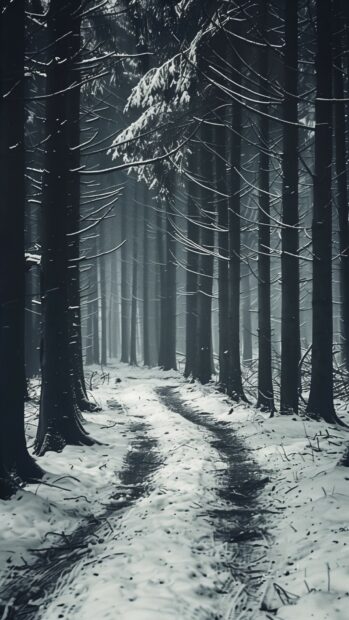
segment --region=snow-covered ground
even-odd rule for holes
[[[184,399],[200,410],[210,411],[219,419],[229,421],[244,440],[262,467],[270,472],[270,481],[263,494],[276,514],[270,513],[269,529],[275,541],[270,551],[270,573],[267,578],[266,593],[262,607],[267,611],[254,618],[277,618],[281,620],[349,620],[349,469],[337,465],[349,441],[349,433],[344,430],[301,417],[278,416],[271,419],[245,405],[235,405],[231,411],[225,399],[210,388],[190,388],[183,384],[180,389]],[[345,408],[337,402],[337,409],[345,419]]]
[[[50,473],[41,485],[32,485],[8,502],[0,502],[0,577],[4,586],[8,577],[31,574],[25,566],[47,556],[49,548],[69,542],[71,533],[93,517],[97,520],[93,530],[86,528],[87,548],[66,569],[34,602],[39,610],[35,617],[47,620],[167,619],[193,620],[245,618],[286,620],[315,618],[319,620],[347,620],[349,616],[349,470],[336,465],[349,438],[345,431],[297,417],[277,417],[270,420],[246,405],[233,406],[211,386],[205,388],[185,382],[179,374],[119,366],[110,369],[110,377],[95,375],[93,395],[103,408],[100,413],[86,415],[88,431],[102,443],[91,448],[69,446],[60,454],[48,453],[39,462]],[[228,568],[235,563],[234,548],[217,536],[212,515],[214,509],[225,509],[224,500],[219,492],[220,474],[228,465],[207,431],[168,408],[158,393],[165,386],[171,388],[191,410],[207,414],[235,431],[250,449],[252,457],[270,479],[259,497],[268,533],[263,551],[267,551],[265,578],[255,599],[260,610],[244,611],[240,604],[243,586]],[[151,469],[143,474],[148,482],[136,496],[125,482],[125,463],[137,463],[138,453],[144,460],[144,445],[148,446]],[[28,437],[31,444],[35,433],[35,402],[28,406]],[[118,501],[124,507],[117,511]]]

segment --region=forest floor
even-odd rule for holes
[[[233,405],[211,385],[204,387],[186,382],[178,373],[167,373],[116,364],[103,373],[97,368],[89,370],[91,394],[102,407],[102,412],[86,415],[88,431],[101,443],[93,447],[68,447],[60,454],[48,453],[39,462],[49,473],[41,484],[27,486],[8,502],[0,502],[0,619],[67,620],[146,620],[281,619],[347,620],[349,604],[349,470],[337,465],[349,439],[348,432],[297,416],[269,419],[248,405]],[[37,421],[37,385],[32,384],[33,399],[27,407],[28,440],[32,445]]]

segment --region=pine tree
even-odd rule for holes
[[[298,41],[298,0],[291,2],[286,2],[285,23],[284,89],[283,118],[283,154],[282,158],[283,180],[283,224],[281,229],[282,247],[281,263],[282,293],[281,355],[281,375],[280,408],[281,413],[287,413],[298,412],[299,366],[301,352],[300,343],[299,260],[298,256],[299,246],[298,233],[299,219],[298,210],[298,115],[297,105]]]
[[[332,285],[332,206],[331,183],[332,148],[332,50],[331,29],[333,16],[331,3],[316,0],[317,25],[316,40],[317,45],[316,62],[316,85],[317,93],[315,105],[315,164],[313,218],[312,229],[313,251],[313,328],[311,382],[309,399],[307,409],[309,414],[318,416],[329,422],[336,421],[333,399],[333,376],[332,353],[333,332]]]
[[[24,50],[25,32],[25,20],[24,3],[17,1],[8,4],[0,13],[0,161],[1,217],[2,222],[0,248],[0,356],[1,362],[0,385],[0,420],[1,426],[0,449],[0,498],[8,497],[15,487],[10,473],[19,481],[31,481],[40,479],[43,473],[29,454],[26,446],[24,418],[25,368],[24,346],[25,268],[24,228],[25,180],[25,147],[24,136],[25,114],[24,102],[25,98]]]
[[[41,291],[42,299],[42,347],[41,354],[42,382],[39,423],[35,449],[37,454],[42,455],[48,450],[61,451],[66,444],[81,444],[92,445],[93,441],[83,429],[76,401],[73,376],[71,370],[71,358],[69,346],[70,323],[69,304],[69,251],[67,239],[69,214],[72,202],[70,160],[70,136],[68,119],[69,115],[71,79],[66,64],[72,57],[74,46],[74,20],[79,19],[77,12],[81,4],[77,0],[69,5],[58,0],[52,0],[47,15],[47,24],[48,36],[52,57],[47,70],[45,168],[43,186],[42,235]]]

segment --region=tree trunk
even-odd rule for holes
[[[212,349],[212,307],[213,273],[214,232],[215,218],[215,196],[213,192],[203,187],[200,191],[201,206],[200,233],[202,250],[199,262],[199,273],[198,318],[198,379],[203,385],[211,381],[212,373],[211,359]],[[206,125],[201,133],[202,141],[200,152],[200,175],[202,184],[213,187],[213,157],[208,148],[212,148],[212,131],[210,126]]]
[[[247,366],[251,365],[253,359],[252,336],[251,306],[250,276],[250,268],[247,263],[243,263],[242,274],[242,336],[243,340],[242,347],[242,354],[243,364]]]
[[[198,326],[198,268],[199,256],[197,247],[199,242],[198,209],[197,201],[198,195],[196,183],[189,178],[187,188],[187,236],[188,240],[187,257],[186,286],[186,360],[184,376],[197,378]],[[190,157],[189,166],[189,172],[191,176],[197,177],[197,159],[198,155],[195,151]]]
[[[218,237],[218,247],[220,258],[218,264],[218,288],[219,310],[219,382],[221,390],[225,392],[228,388],[229,374],[229,347],[228,343],[229,329],[229,241],[228,233],[229,209],[228,199],[221,195],[217,197],[218,207],[218,226],[219,230]],[[226,164],[227,155],[226,140],[226,129],[223,125],[216,128],[216,186],[218,191],[222,194],[227,196],[228,192],[227,165]]]
[[[101,320],[101,365],[106,367],[107,363],[107,294],[106,271],[106,258],[107,257],[103,256],[98,259],[99,266],[100,284],[100,288]],[[100,245],[100,252],[104,252],[104,245],[102,242]],[[103,230],[100,238],[104,239]]]
[[[42,231],[42,262],[41,266],[43,339],[41,356],[42,364],[42,384],[39,423],[35,448],[37,454],[42,455],[48,450],[61,451],[66,444],[81,445],[92,445],[93,441],[86,433],[81,425],[75,398],[69,347],[69,295],[68,283],[70,275],[69,264],[69,253],[67,239],[69,206],[72,200],[70,177],[70,136],[68,119],[71,99],[69,95],[70,73],[67,69],[67,62],[72,56],[74,45],[72,38],[72,11],[79,8],[79,2],[70,3],[69,7],[58,0],[51,0],[47,24],[49,43],[52,56],[47,68],[46,125],[48,139],[45,144],[46,149],[43,188]]]
[[[229,364],[228,393],[235,401],[246,400],[243,388],[240,357],[240,297],[241,275],[241,223],[240,214],[241,208],[240,204],[241,184],[240,171],[241,167],[242,131],[242,109],[239,101],[234,101],[232,107],[231,163],[231,175],[229,209],[229,341]],[[233,73],[232,78],[237,84],[237,92],[239,92],[241,83],[241,52],[238,48],[232,59]],[[235,28],[239,36],[241,27],[237,24]]]
[[[343,358],[347,371],[349,371],[349,238],[347,174],[346,161],[347,157],[346,134],[345,105],[341,103],[337,103],[334,108],[335,112],[335,140],[336,162],[338,218],[339,226],[340,266],[341,317],[341,330]],[[344,98],[343,67],[342,15],[340,0],[334,0],[334,54],[335,58],[334,69],[334,98],[340,100]]]
[[[81,165],[80,140],[80,87],[75,87],[69,91],[68,117],[70,144],[70,167],[69,176],[71,203],[68,207],[67,219],[68,235],[69,276],[68,289],[69,327],[69,347],[71,358],[71,372],[73,379],[73,385],[75,393],[76,403],[81,411],[96,411],[96,405],[88,400],[84,374],[82,350],[81,318],[80,273],[80,264],[78,260],[80,253],[80,235],[76,234],[80,227],[80,212],[81,194],[79,170]],[[72,25],[72,48],[69,79],[71,84],[81,82],[81,73],[78,69],[78,63],[80,59],[81,35],[81,17],[75,16]]]
[[[92,275],[91,280],[93,281],[94,287],[93,291],[94,295],[94,299],[91,310],[92,314],[92,334],[93,356],[93,362],[98,365],[100,364],[100,338],[99,309],[99,297],[100,293],[99,288],[98,265],[97,258],[94,262],[92,269]],[[92,255],[94,256],[98,254],[98,248],[97,237],[95,236],[92,243],[93,250]]]
[[[285,123],[283,127],[283,153],[282,160],[283,182],[283,224],[281,229],[282,249],[281,259],[282,305],[281,330],[281,373],[280,412],[284,414],[298,412],[299,370],[299,365],[301,353],[300,340],[300,307],[299,284],[299,239],[298,228],[299,224],[298,205],[298,113],[297,106],[298,88],[297,84],[298,60],[298,0],[291,2],[286,2],[285,25],[284,91],[283,116]]]
[[[165,332],[165,344],[163,362],[163,370],[177,370],[176,357],[176,248],[175,233],[173,225],[175,216],[174,209],[174,185],[175,181],[173,172],[168,172],[166,180],[166,243],[166,260],[164,278],[165,306],[164,326]]]
[[[118,254],[116,256],[112,255],[111,262],[111,283],[110,306],[110,340],[109,347],[110,355],[113,359],[118,357],[120,337],[120,323],[119,300],[119,269],[118,262],[119,258]]]
[[[150,285],[149,272],[150,265],[149,260],[149,236],[150,232],[149,227],[149,206],[147,202],[148,193],[145,187],[143,193],[144,199],[143,212],[144,216],[143,221],[143,358],[144,366],[151,366],[150,343],[150,334],[149,297],[149,289]]]
[[[121,210],[121,232],[122,240],[124,243],[121,249],[121,346],[122,350],[121,355],[121,362],[128,363],[130,353],[129,349],[130,345],[129,314],[129,293],[128,270],[128,237],[127,212],[128,198],[131,192],[129,190],[124,197],[124,201]]]
[[[274,400],[272,378],[271,322],[271,313],[270,254],[270,228],[269,163],[270,133],[268,113],[268,106],[263,106],[260,124],[259,184],[259,204],[258,219],[259,223],[258,236],[258,299],[259,303],[258,316],[258,353],[259,357],[258,372],[258,391],[257,408],[274,413]],[[265,81],[268,77],[269,69],[269,51],[267,47],[263,47],[259,52],[260,62],[260,83],[261,93],[265,88]],[[266,3],[262,3],[261,28],[265,34],[268,7]]]
[[[33,301],[36,291],[35,286],[38,267],[33,265],[26,273],[25,302],[25,361],[26,377],[29,378],[38,374],[40,370],[39,362],[38,349],[40,338],[40,327],[38,317],[37,305]],[[33,238],[34,234],[33,227],[33,217],[32,209],[28,206],[25,216],[26,223],[25,230],[25,247],[30,248],[33,244]]]
[[[159,297],[157,303],[160,317],[159,326],[159,350],[158,365],[162,368],[165,362],[166,336],[166,293],[165,289],[166,283],[165,256],[163,223],[162,204],[159,200],[156,206],[156,233],[157,257],[159,276]]]
[[[132,269],[132,290],[131,313],[131,327],[130,350],[130,364],[137,367],[137,317],[138,303],[137,301],[138,287],[138,223],[139,207],[137,199],[138,195],[138,183],[135,181],[135,194],[133,206],[133,246]]]
[[[0,282],[0,320],[1,336],[0,359],[1,363],[0,384],[0,422],[1,426],[0,447],[0,498],[8,497],[15,488],[9,476],[10,472],[24,481],[34,481],[42,477],[43,473],[27,451],[24,426],[25,359],[24,348],[24,335],[25,273],[24,248],[25,162],[24,127],[25,120],[24,103],[24,3],[17,2],[9,4],[0,14],[0,179],[1,201]]]
[[[313,219],[312,227],[313,241],[313,325],[312,360],[311,385],[307,412],[320,417],[331,423],[336,421],[333,399],[333,377],[332,354],[333,332],[332,319],[332,212],[331,189],[332,141],[332,104],[330,100],[332,95],[332,43],[331,39],[332,9],[331,3],[317,0],[317,35],[316,82],[317,96],[315,106],[315,165]]]
[[[93,327],[92,304],[92,296],[89,292],[87,303],[87,323],[85,340],[86,354],[86,364],[89,365],[93,364],[94,359],[93,358]]]

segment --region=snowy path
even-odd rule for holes
[[[28,618],[32,620],[84,620],[97,619],[165,620],[175,618],[194,620],[249,618],[260,604],[263,591],[263,576],[267,571],[265,551],[268,546],[264,521],[265,513],[258,502],[258,495],[266,480],[246,449],[224,422],[217,422],[205,411],[199,411],[184,402],[182,394],[185,387],[177,375],[156,373],[155,378],[147,371],[129,369],[121,384],[114,388],[115,417],[121,409],[129,415],[128,435],[131,439],[123,465],[104,512],[96,517],[90,516],[58,546],[42,553],[42,558],[12,578],[11,589],[6,583],[0,597],[12,603],[4,614],[5,619]],[[120,428],[116,424],[108,433],[118,433]]]
[[[43,482],[19,491],[11,501],[0,501],[0,619],[65,620],[266,620],[275,617],[286,620],[315,617],[319,620],[348,620],[349,533],[348,522],[349,501],[348,469],[337,465],[348,444],[348,431],[298,416],[281,416],[271,419],[243,403],[234,406],[211,385],[204,387],[186,382],[179,374],[118,365],[105,372],[92,368],[89,384],[103,411],[88,415],[87,429],[101,443],[92,447],[68,447],[60,454],[49,453],[39,461],[48,473]],[[38,401],[36,396],[27,407],[27,430],[29,446],[35,436]]]
[[[251,617],[252,612],[260,608],[262,587],[268,568],[266,555],[263,551],[268,545],[268,536],[265,521],[266,508],[259,503],[259,492],[270,479],[262,475],[260,468],[244,445],[232,431],[228,422],[215,420],[209,412],[192,408],[181,396],[176,386],[167,386],[156,389],[162,400],[168,409],[178,414],[202,430],[205,444],[213,447],[217,451],[216,460],[224,466],[216,468],[215,476],[216,482],[216,502],[205,507],[211,519],[214,539],[225,543],[228,551],[228,561],[222,560],[232,579],[227,582],[227,595],[233,597],[227,611],[222,617],[233,618]]]
[[[109,518],[121,519],[136,500],[147,492],[150,475],[159,464],[156,452],[156,442],[147,437],[147,428],[144,423],[134,424],[129,428],[135,435],[125,459],[124,466],[120,473],[120,484],[115,484],[112,496],[112,500],[106,507],[105,512],[97,517],[90,516],[70,535],[62,535],[63,543],[56,546],[40,549],[41,557],[28,569],[12,575],[10,585],[5,583],[0,595],[1,600],[7,599],[11,604],[6,608],[0,608],[6,620],[15,620],[22,617],[28,620],[34,620],[45,616],[39,608],[44,600],[45,604],[54,598],[57,584],[69,579],[69,575],[80,562],[84,565],[89,564],[93,555],[94,545],[104,543],[106,526],[113,531]]]

